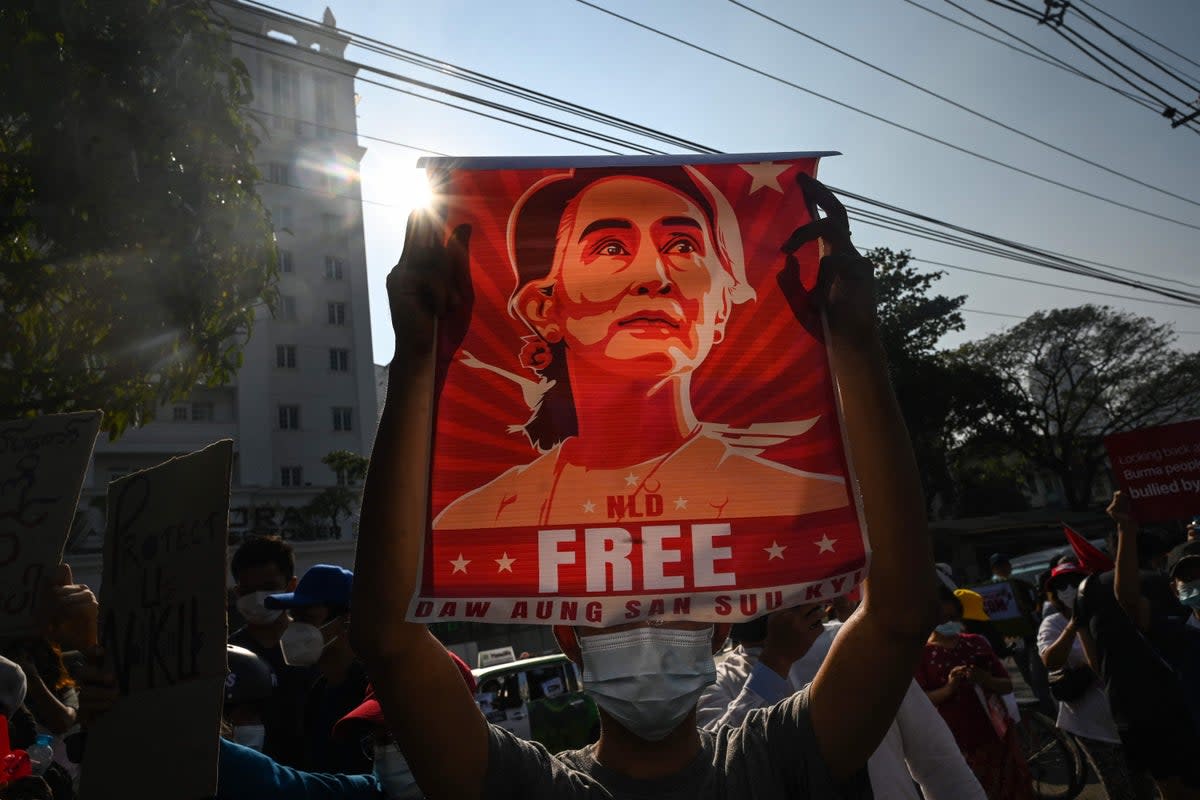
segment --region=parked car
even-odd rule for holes
[[[583,691],[582,679],[578,667],[563,654],[517,660],[506,664],[472,670],[478,685],[476,700],[488,720],[522,738],[542,743],[551,753],[578,748],[595,741],[599,735],[599,717],[595,704]]]

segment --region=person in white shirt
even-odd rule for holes
[[[1044,594],[1053,611],[1045,616],[1040,625],[1037,638],[1038,652],[1047,669],[1051,671],[1052,689],[1058,702],[1057,726],[1074,737],[1095,771],[1109,797],[1153,798],[1152,789],[1133,777],[1126,763],[1119,734],[1106,697],[1097,676],[1092,672],[1073,618],[1074,604],[1079,585],[1088,573],[1074,563],[1064,563],[1054,568],[1044,584]]]
[[[717,682],[700,698],[697,718],[699,726],[713,732],[723,725],[738,726],[753,709],[768,707],[811,683],[825,658],[842,623],[835,621],[820,625],[820,606],[802,606],[768,614],[763,641],[742,642],[718,669]],[[983,789],[965,761],[948,728],[924,692],[913,681],[883,741],[868,760],[868,774],[875,800],[987,800]],[[789,666],[781,666],[781,660],[792,659]]]

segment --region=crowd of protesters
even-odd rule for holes
[[[599,740],[583,749],[555,754],[487,723],[477,707],[471,669],[404,613],[415,586],[425,488],[414,465],[425,464],[435,319],[446,333],[461,310],[466,235],[441,243],[434,224],[417,216],[410,225],[404,257],[388,282],[398,350],[363,502],[356,572],[322,563],[297,576],[291,547],[276,537],[251,538],[238,547],[229,565],[241,626],[230,635],[218,764],[217,798],[600,797],[906,798],[1016,800],[1033,797],[1032,778],[1017,741],[1014,681],[1001,659],[1010,657],[1040,700],[1056,707],[1058,726],[1077,740],[1111,798],[1200,798],[1200,541],[1193,539],[1168,551],[1141,531],[1119,493],[1108,511],[1115,523],[1112,570],[1065,558],[1033,585],[1013,580],[1007,556],[991,559],[995,579],[1012,581],[1036,634],[1007,641],[990,630],[980,594],[958,586],[949,570],[934,565],[914,459],[890,386],[875,324],[871,266],[852,249],[841,206],[819,183],[805,187],[831,215],[819,225],[829,253],[822,261],[821,297],[848,439],[873,548],[872,570],[860,599],[782,609],[731,629],[736,647],[718,660],[731,626],[698,622],[633,623],[600,629],[555,628],[560,647],[579,665],[602,718]],[[6,643],[0,662],[0,713],[5,717],[0,798],[74,798],[89,726],[116,701],[115,683],[99,667],[96,597],[65,569],[38,593],[39,635]]]

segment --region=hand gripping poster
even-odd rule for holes
[[[430,517],[422,554],[421,585],[408,614],[414,621],[470,620],[507,623],[609,625],[654,617],[738,622],[780,607],[832,598],[851,591],[865,576],[869,549],[843,440],[820,314],[807,301],[818,274],[819,244],[812,240],[787,257],[781,247],[812,215],[796,176],[814,173],[823,152],[733,156],[541,159],[429,159],[425,161],[448,233],[468,224],[472,295],[470,321],[460,342],[441,339],[430,474]]]

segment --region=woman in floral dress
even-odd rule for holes
[[[953,734],[964,757],[991,800],[1030,800],[1033,796],[1031,777],[1018,743],[1013,721],[1008,716],[1001,696],[1012,691],[1012,682],[1007,671],[984,637],[963,632],[961,601],[947,589],[942,589],[942,622],[929,637],[915,678],[937,708]]]

